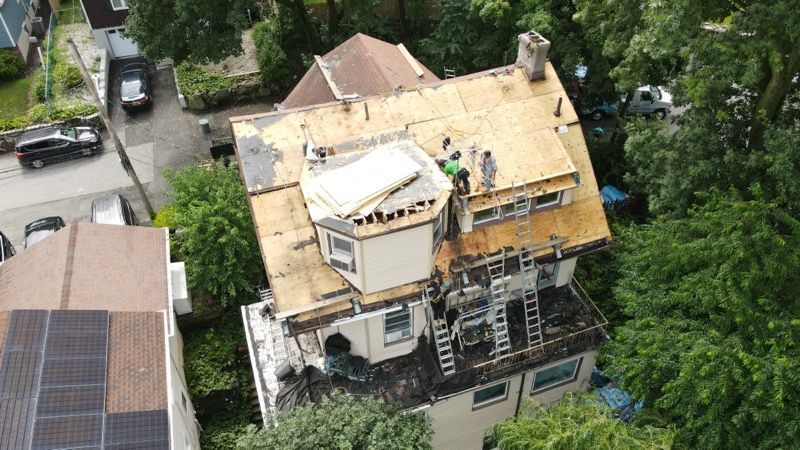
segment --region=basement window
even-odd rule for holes
[[[540,371],[535,372],[532,387],[532,394],[536,394],[552,388],[573,382],[577,377],[578,371],[583,358],[579,358],[564,362]]]
[[[110,0],[112,8],[115,11],[128,9],[127,0]]]
[[[411,308],[407,309],[388,313],[384,315],[384,343],[389,344],[405,340],[412,337],[412,317]]]
[[[474,391],[473,396],[473,410],[499,402],[506,400],[508,396],[508,381],[505,382]]]

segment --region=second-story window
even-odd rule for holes
[[[473,225],[476,225],[487,222],[500,219],[501,215],[500,208],[496,207],[491,208],[477,211],[474,212],[473,217]]]
[[[329,258],[328,259],[331,266],[346,272],[356,273],[354,245],[352,241],[328,233]]]
[[[538,197],[536,197],[536,204],[535,208],[538,209],[556,206],[561,203],[562,195],[562,191],[557,191],[555,192],[551,192]]]
[[[411,309],[409,308],[404,310],[388,313],[384,317],[384,342],[387,344],[404,340],[412,336],[412,316]]]
[[[434,223],[433,234],[433,252],[436,253],[443,239],[444,234],[443,231],[443,218],[444,212],[442,212],[436,219]]]
[[[111,1],[112,9],[116,11],[117,10],[123,10],[128,9],[127,1],[125,0],[109,0]]]

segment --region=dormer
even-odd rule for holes
[[[318,238],[319,245],[324,261],[361,292],[368,294],[426,279],[432,271],[436,252],[443,239],[446,222],[444,211],[452,190],[451,183],[428,154],[411,140],[401,140],[358,151],[337,154],[335,148],[327,149],[323,158],[307,157],[300,180],[301,189]]]

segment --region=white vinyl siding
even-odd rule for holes
[[[438,215],[434,222],[433,227],[433,251],[436,252],[441,244],[444,237],[444,221],[443,219],[444,215],[444,211]]]
[[[391,288],[427,278],[431,272],[433,262],[432,247],[433,223],[430,222],[416,227],[393,232],[367,239],[361,242],[363,261],[359,269],[365,281],[364,286],[364,292],[368,294]]]
[[[559,262],[557,277],[556,286],[563,286],[569,283],[574,273],[576,264],[577,258],[570,258]]]

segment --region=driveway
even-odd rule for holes
[[[177,97],[177,92],[171,66],[159,67],[154,76],[154,104],[151,109],[130,115],[121,110],[117,101],[117,89],[116,76],[123,65],[137,60],[112,60],[110,76],[109,110],[112,122],[155,209],[167,202],[169,187],[163,175],[164,169],[184,167],[210,157],[208,150],[211,138],[229,135],[228,117],[272,111],[272,102],[237,105],[218,111],[200,114],[181,109]],[[130,201],[139,219],[146,223],[147,215],[143,203],[119,162],[116,150],[106,132],[104,132],[104,153],[88,158],[81,158],[51,165],[39,170],[20,168],[13,153],[0,154],[0,228],[12,241],[20,252],[25,224],[44,216],[59,215],[67,222],[89,221],[92,200],[108,193],[120,193]],[[198,124],[200,118],[208,119],[213,131],[210,135],[204,135]]]

